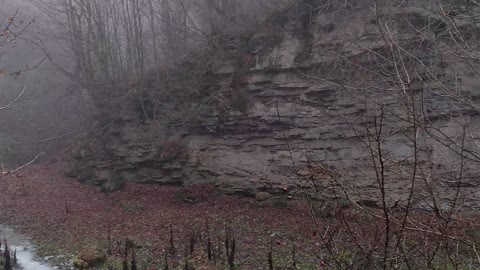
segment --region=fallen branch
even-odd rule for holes
[[[7,141],[8,144],[33,144],[44,143],[70,136],[78,134],[85,132],[86,131],[74,131],[76,132],[72,132],[49,138],[35,141],[11,141],[9,142]]]
[[[41,65],[44,61],[48,59],[48,55],[46,56],[36,64],[32,67],[27,67],[23,69],[17,70],[13,72],[1,74],[3,76],[18,76],[22,73],[30,71],[35,69]]]
[[[6,175],[13,173],[14,173],[32,164],[40,157],[44,154],[43,152],[39,154],[33,159],[27,163],[13,170],[4,172],[1,174]]]
[[[26,88],[25,84],[21,92],[16,96],[14,100],[13,100],[8,104],[4,106],[0,107],[0,111],[5,110],[12,107],[16,103],[17,103],[20,98],[21,98],[24,93],[26,89]]]

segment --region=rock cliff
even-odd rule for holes
[[[429,1],[327,1],[303,0],[275,14],[253,33],[240,37],[214,37],[206,56],[192,68],[191,59],[171,73],[162,70],[137,84],[122,87],[117,96],[103,95],[96,131],[85,138],[86,143],[74,152],[74,168],[71,173],[80,180],[102,185],[106,191],[118,188],[123,181],[166,184],[213,183],[227,193],[253,195],[259,191],[280,192],[284,187],[295,193],[307,190],[323,197],[349,197],[358,202],[379,204],[383,188],[388,192],[388,200],[406,204],[410,199],[419,208],[440,207],[453,201],[459,187],[467,205],[476,205],[480,199],[477,152],[480,123],[478,100],[480,96],[480,82],[476,73],[478,33],[468,1],[441,1],[441,6],[427,5]],[[411,197],[410,189],[413,183],[415,192]],[[447,14],[440,14],[439,10],[449,10]]]

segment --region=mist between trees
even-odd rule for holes
[[[180,61],[189,51],[205,44],[213,35],[237,35],[244,32],[254,30],[254,26],[261,22],[269,12],[276,8],[281,8],[286,0],[270,0],[266,1],[254,0],[183,0],[179,1],[165,0],[61,0],[48,2],[34,0],[38,7],[63,28],[65,45],[67,45],[74,64],[71,70],[79,79],[89,82],[106,82],[140,77],[147,72],[171,65]]]
[[[1,13],[4,33],[0,51],[0,81],[2,105],[15,101],[0,116],[0,162],[23,163],[42,151],[54,152],[68,140],[68,136],[59,140],[47,140],[69,133],[86,129],[91,121],[93,113],[93,102],[90,95],[95,95],[94,89],[99,89],[120,82],[136,81],[149,72],[169,67],[185,58],[188,52],[198,49],[212,41],[213,36],[233,36],[251,31],[273,11],[283,7],[289,1],[283,0],[262,1],[258,0],[204,0],[200,1],[188,0],[177,1],[167,0],[39,0],[9,1],[3,0]],[[46,141],[37,144],[29,142]]]

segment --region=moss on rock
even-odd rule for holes
[[[106,262],[107,258],[106,254],[100,249],[96,248],[89,248],[79,253],[76,260],[80,261],[84,261],[89,267],[97,267],[102,265]],[[81,269],[83,268],[78,268]]]
[[[76,258],[73,262],[73,266],[77,269],[81,269],[81,270],[85,269],[89,269],[89,267],[88,263],[83,260],[82,260],[78,258]]]

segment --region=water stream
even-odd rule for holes
[[[16,248],[17,266],[15,269],[30,270],[48,270],[61,269],[61,268],[50,266],[47,261],[47,260],[40,258],[35,255],[35,247],[30,242],[27,237],[21,235],[16,233],[10,228],[0,225],[0,235],[3,242],[3,239],[7,239],[7,241],[9,248],[12,252],[11,255],[13,261],[13,252]],[[2,250],[4,247],[3,243],[2,244]]]

